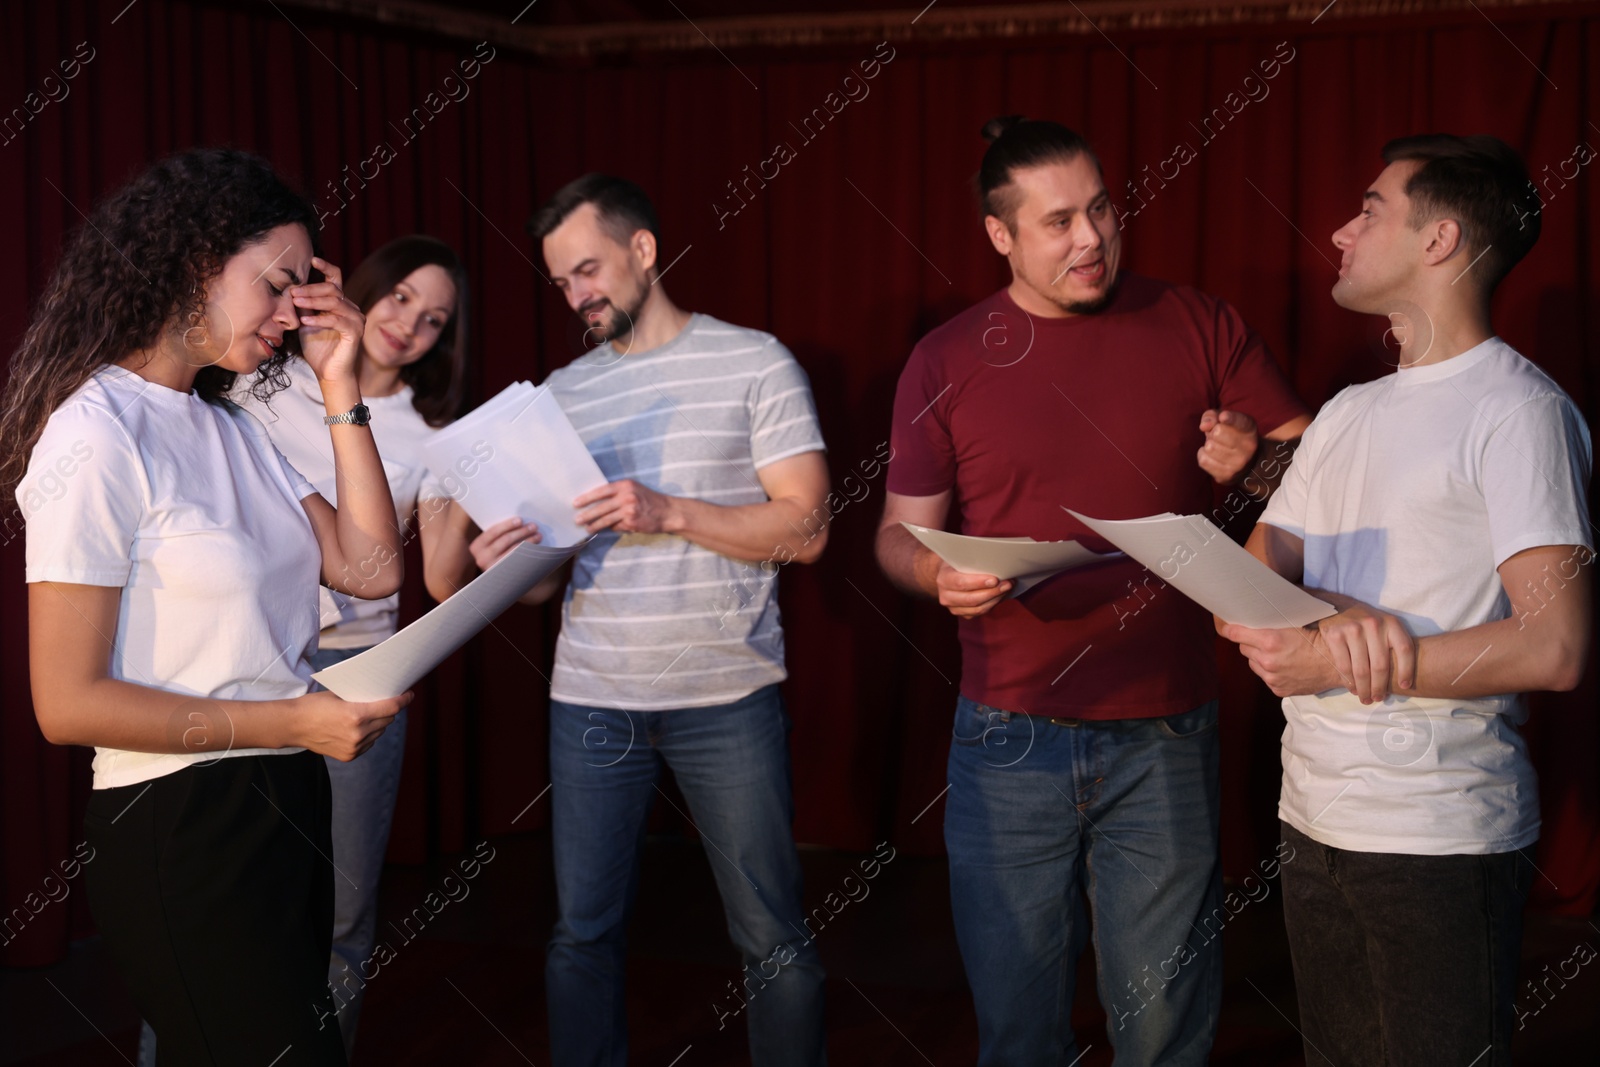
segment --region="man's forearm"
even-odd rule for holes
[[[1417,676],[1412,689],[1394,689],[1401,696],[1471,699],[1535,691],[1563,691],[1575,688],[1583,672],[1583,654],[1568,640],[1524,626],[1521,619],[1509,618],[1457,631],[1422,638],[1417,641]]]
[[[876,552],[881,568],[894,584],[906,593],[937,600],[939,595],[936,579],[940,558],[902,527],[897,524],[880,528],[876,541]]]
[[[1581,566],[1585,549],[1566,546],[1542,546],[1515,554],[1498,568],[1512,611],[1510,617],[1416,640],[1416,674],[1411,688],[1395,690],[1403,695],[1467,699],[1533,691],[1566,691],[1578,686],[1586,665],[1593,626],[1592,575]],[[1349,599],[1310,589],[1344,611],[1350,607]]]
[[[684,497],[671,497],[668,515],[662,524],[664,530],[718,553],[747,562],[812,562],[819,556],[826,541],[830,513],[824,505],[808,512],[798,500],[787,498],[770,500],[760,504],[724,506]]]
[[[1392,686],[1395,695],[1450,699],[1474,699],[1533,691],[1559,691],[1573,688],[1581,676],[1587,635],[1570,617],[1554,617],[1530,623],[1528,617],[1512,617],[1459,630],[1416,639],[1416,677],[1413,687]],[[1309,587],[1306,591],[1343,611],[1362,604],[1354,598]],[[1350,679],[1339,679],[1335,684],[1348,686]]]

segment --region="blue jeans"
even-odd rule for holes
[[[823,968],[803,922],[800,869],[792,835],[792,802],[787,741],[789,721],[775,684],[728,705],[657,712],[632,712],[550,702],[553,845],[559,912],[545,964],[552,1059],[556,1067],[624,1067],[627,1061],[624,979],[627,926],[638,885],[642,844],[663,761],[671,768],[702,840],[722,898],[729,934],[746,965],[739,982],[707,1007],[707,1021],[718,1019],[720,1029],[742,1014],[747,1022],[751,1058],[756,1067],[815,1067],[824,1063]]]
[[[356,1029],[366,986],[361,969],[373,956],[378,912],[378,891],[392,825],[404,753],[407,717],[403,708],[374,745],[360,757],[348,763],[325,757],[332,788],[332,860],[334,865],[335,900],[333,938],[329,966],[329,982],[347,1055],[353,1051]],[[320,650],[308,659],[314,670],[321,670],[366,651],[366,648]]]
[[[959,698],[948,765],[949,787],[945,824],[955,927],[978,1018],[981,1067],[1027,1067],[1073,1063],[1080,1053],[1070,1024],[1077,956],[1092,937],[1098,964],[1098,988],[1117,1065],[1204,1065],[1215,1037],[1221,986],[1219,819],[1217,702],[1170,717],[1116,721],[1054,720],[994,708]]]
[[[404,750],[406,717],[403,709],[379,740],[361,757],[348,763],[325,757],[332,788],[332,854],[335,895],[333,940],[329,966],[329,983],[347,1057],[352,1053],[356,1027],[366,985],[359,967],[373,955],[377,914],[377,894],[390,832]],[[320,650],[307,659],[315,672],[367,651],[363,648]],[[156,1067],[156,1037],[148,1022],[142,1024],[137,1067]]]

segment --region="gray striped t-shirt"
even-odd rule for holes
[[[631,479],[661,492],[722,505],[758,504],[768,499],[755,472],[773,462],[824,447],[806,374],[783,345],[770,335],[695,313],[679,336],[650,352],[621,356],[607,343],[549,376],[547,384],[609,480]],[[674,535],[621,534],[605,530],[576,557],[564,604],[551,697],[574,704],[650,711],[727,704],[786,677],[774,568],[732,559]]]

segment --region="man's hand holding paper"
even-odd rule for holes
[[[937,565],[933,578],[939,602],[957,617],[972,618],[985,614],[1010,595],[1022,595],[1041,582],[1063,571],[1120,557],[1120,553],[1097,554],[1070,540],[1041,542],[1028,537],[981,537],[951,533],[904,521],[900,525],[928,549]]]
[[[975,573],[959,570],[941,557],[938,561],[936,580],[940,604],[949,610],[951,614],[961,618],[973,618],[987,613],[1011,594],[1016,585],[1012,579],[1001,579],[991,574]]]
[[[527,534],[502,544],[498,538],[512,528],[499,529],[509,518],[538,524],[544,542],[554,546],[575,545],[591,535],[576,519],[575,497],[608,483],[605,476],[547,388],[535,389],[529,382],[518,382],[433,436],[425,447],[430,466],[441,475],[456,504],[484,531],[497,530],[492,540],[503,551],[532,536]]]
[[[1342,688],[1352,691],[1364,705],[1381,701],[1392,693],[1413,688],[1416,675],[1416,642],[1400,618],[1345,596],[1318,590],[1307,591],[1342,610],[1305,628],[1256,629],[1215,619],[1218,634],[1237,644],[1253,670],[1277,696],[1307,695]]]
[[[631,479],[623,479],[587,491],[578,496],[573,503],[580,510],[575,519],[590,535],[613,528],[622,533],[658,534],[678,532],[682,524],[674,521],[674,498],[661,493]]]

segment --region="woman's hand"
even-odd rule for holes
[[[541,542],[541,532],[534,522],[523,523],[519,518],[510,518],[492,525],[471,541],[469,546],[474,562],[480,571],[486,570],[522,541]]]
[[[312,257],[312,264],[325,275],[325,281],[292,287],[291,295],[300,315],[299,339],[303,356],[322,382],[345,381],[356,382],[364,327],[364,316],[357,306],[344,295],[342,288],[342,272],[339,267],[319,257]]]
[[[287,744],[308,749],[344,762],[353,760],[367,751],[415,695],[410,691],[400,697],[370,702],[348,702],[329,691],[318,691],[291,701],[290,737]]]

